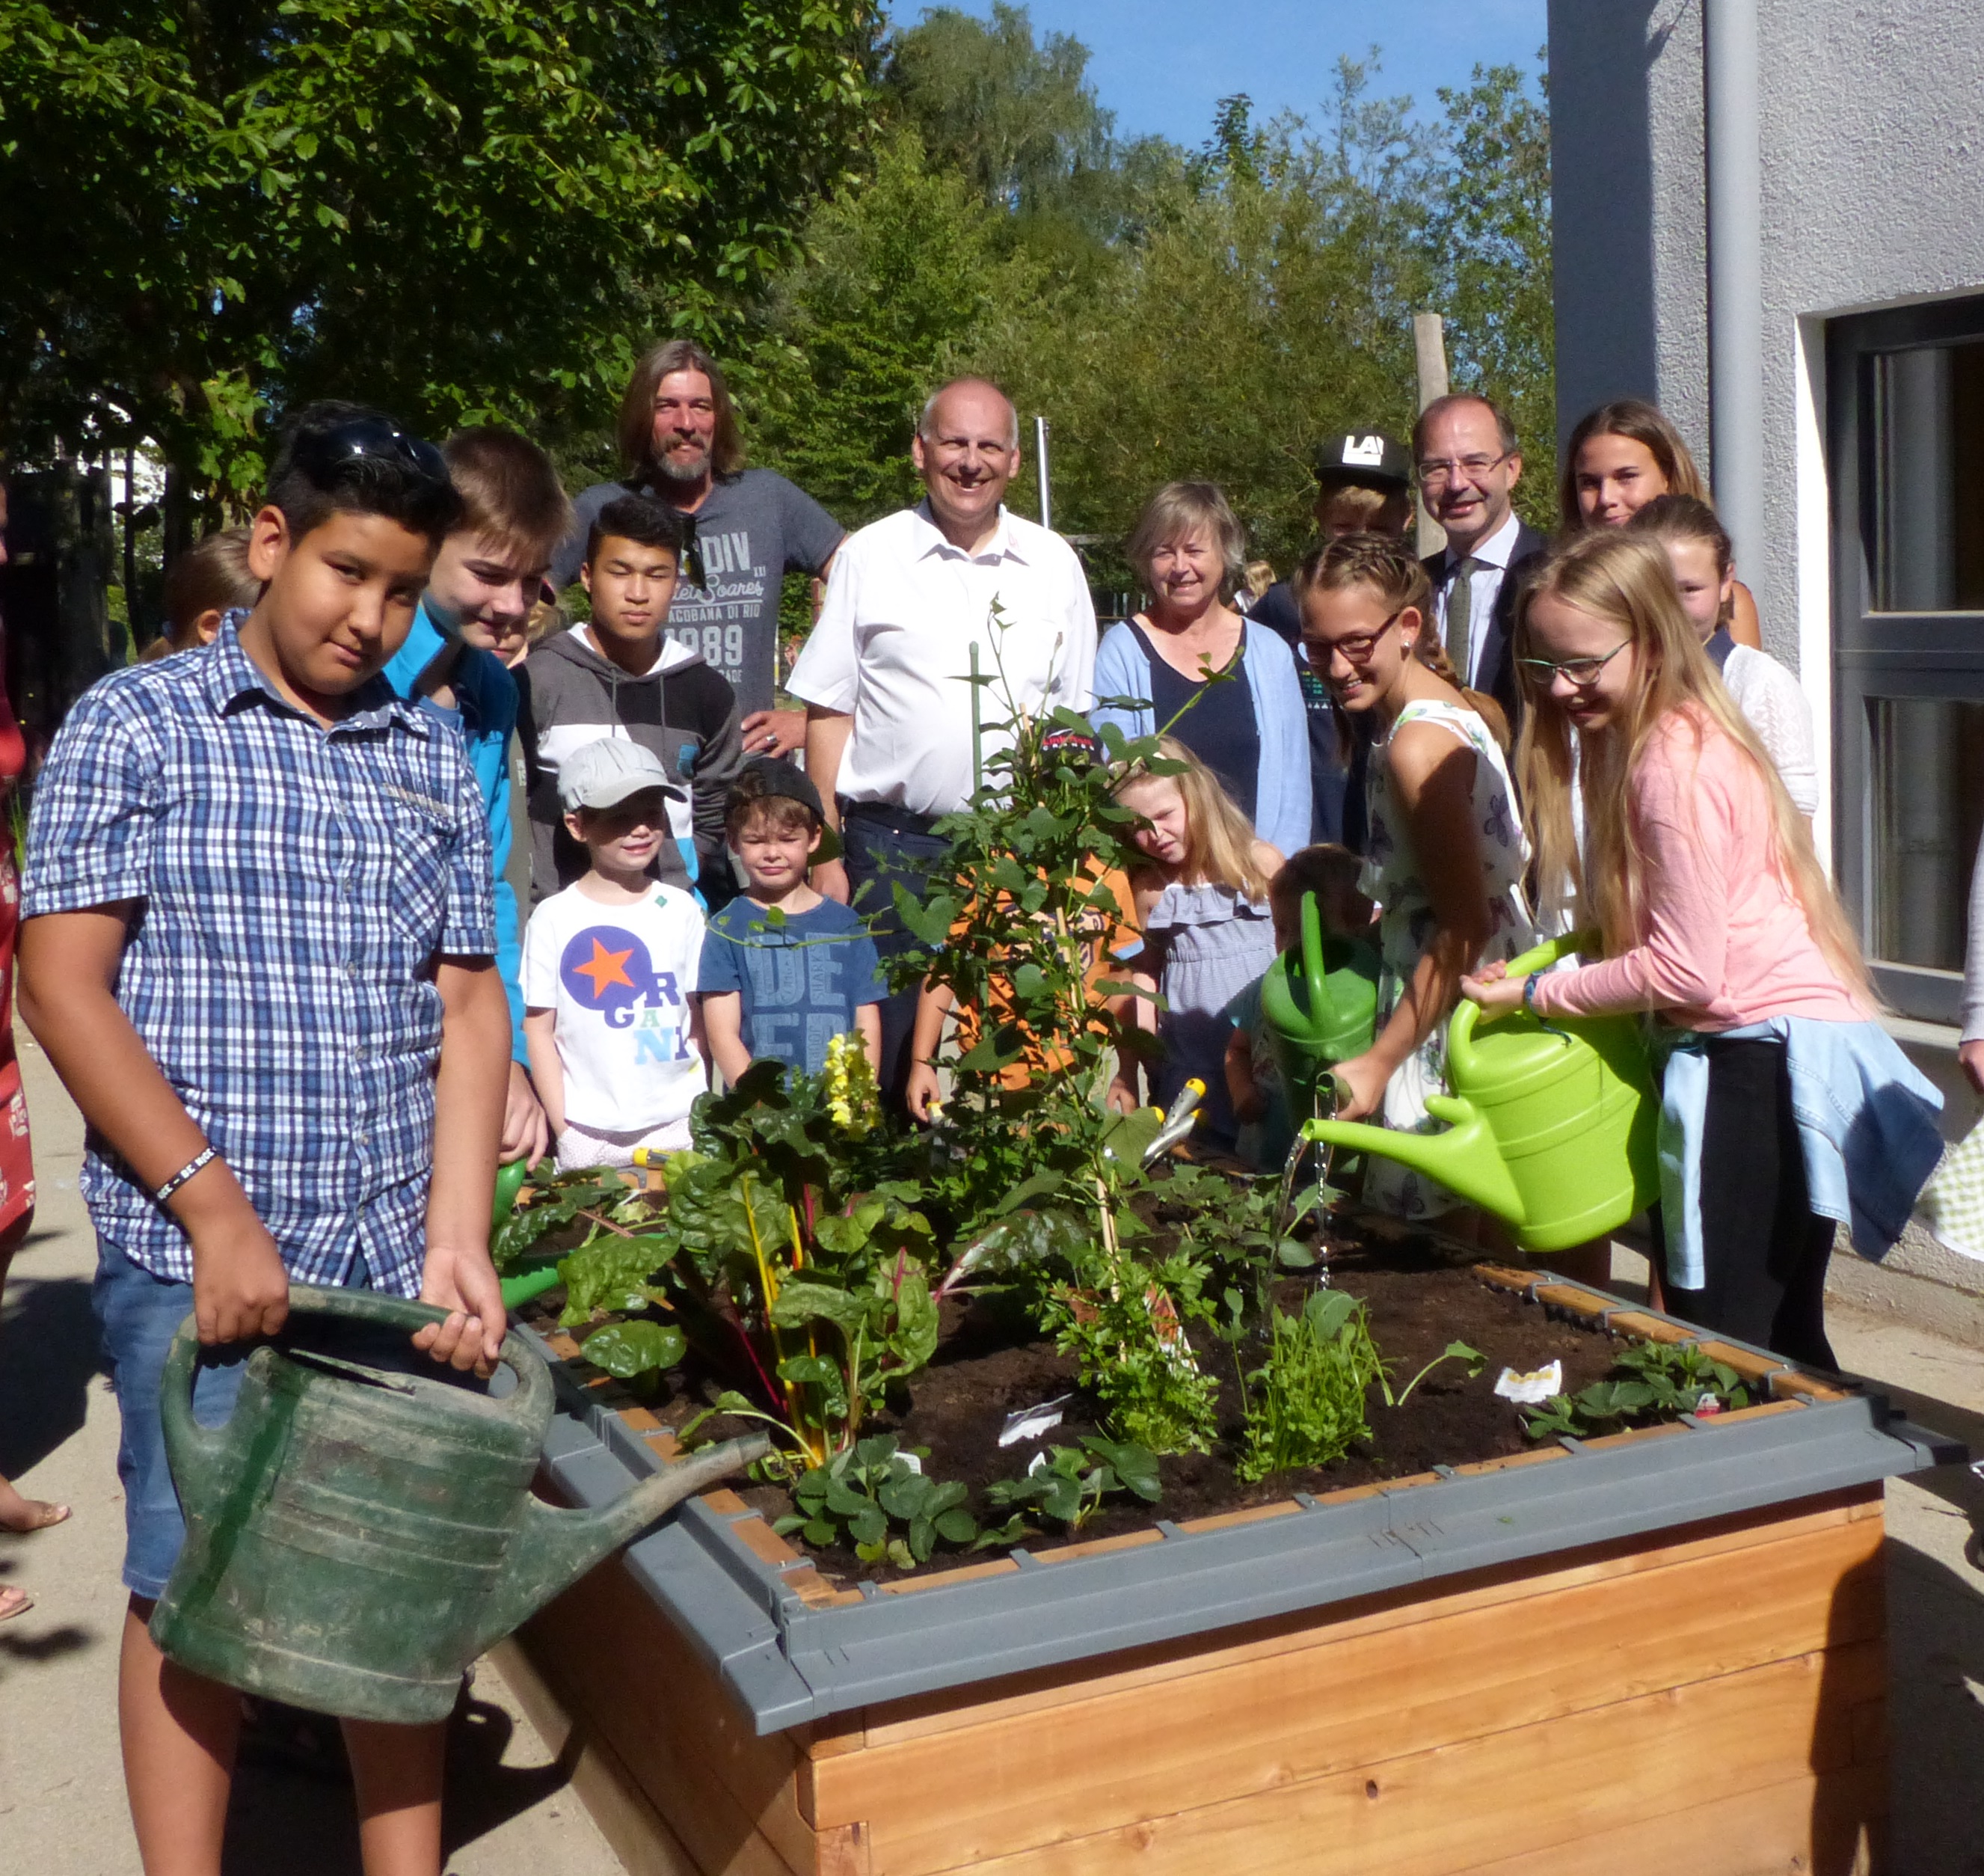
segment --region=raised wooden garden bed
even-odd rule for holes
[[[711,1494],[582,1581],[508,1644],[505,1666],[544,1730],[575,1753],[580,1790],[632,1871],[899,1876],[963,1870],[1106,1876],[1109,1871],[1586,1873],[1843,1871],[1870,1868],[1886,1805],[1881,1480],[1956,1455],[1869,1398],[1743,1347],[1711,1344],[1767,1401],[1742,1411],[1198,1519],[880,1585],[835,1586],[732,1492]],[[575,1503],[612,1497],[674,1444],[644,1409],[605,1408],[570,1375],[547,1467],[549,1488]],[[1575,1285],[1483,1266],[1483,1278],[1621,1334],[1671,1341],[1697,1332]]]

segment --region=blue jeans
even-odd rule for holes
[[[927,890],[929,872],[952,851],[950,841],[907,825],[886,825],[896,810],[867,809],[861,804],[844,804],[842,832],[844,862],[855,911],[873,917],[871,934],[884,967],[918,944],[894,916],[894,888],[899,882],[920,904]],[[903,1103],[919,990],[914,988],[891,994],[878,1005],[882,1027],[880,1083],[884,1096],[900,1111]]]
[[[176,1331],[193,1311],[192,1284],[159,1277],[132,1262],[118,1246],[99,1237],[99,1265],[92,1287],[92,1307],[99,1325],[103,1359],[119,1402],[121,1424],[118,1466],[126,1496],[126,1549],[122,1580],[138,1596],[155,1599],[162,1594],[186,1535],[185,1526],[165,1447],[160,1403],[164,1364]],[[223,1425],[232,1415],[251,1348],[235,1345],[202,1351],[195,1368],[192,1394],[194,1418],[203,1426]],[[362,1264],[355,1270],[354,1287],[366,1287]]]

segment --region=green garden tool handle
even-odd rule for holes
[[[1586,932],[1562,935],[1546,940],[1506,962],[1506,975],[1512,978],[1525,978],[1532,973],[1550,968],[1563,958],[1591,948],[1599,942],[1597,933]],[[1449,1058],[1465,1059],[1470,1053],[1473,1035],[1477,1023],[1485,1019],[1483,1007],[1463,995],[1449,1021],[1448,1045]],[[1493,1022],[1496,1016],[1486,1016],[1485,1020]]]
[[[161,1384],[161,1415],[170,1458],[184,1498],[216,1495],[226,1489],[227,1481],[218,1472],[226,1441],[226,1426],[204,1427],[194,1418],[192,1404],[193,1373],[200,1347],[195,1317],[189,1313],[176,1333],[165,1363]],[[312,1315],[334,1317],[411,1334],[430,1323],[443,1322],[449,1312],[439,1307],[368,1290],[291,1284],[289,1293],[290,1321]],[[521,1336],[507,1333],[498,1358],[517,1376],[518,1388],[506,1405],[514,1414],[548,1418],[553,1386],[545,1364]]]
[[[492,1229],[501,1225],[512,1210],[528,1176],[528,1167],[526,1160],[520,1159],[498,1165],[494,1183],[492,1211]]]

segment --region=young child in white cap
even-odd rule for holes
[[[539,904],[525,932],[521,975],[531,1071],[556,1139],[558,1169],[632,1166],[636,1147],[672,1150],[689,1146],[690,1106],[707,1085],[705,1045],[694,995],[705,928],[702,910],[685,891],[656,881],[650,869],[670,834],[667,802],[683,793],[649,750],[627,739],[600,739],[575,750],[559,769],[558,790],[566,828],[587,850],[591,864],[583,877]]]

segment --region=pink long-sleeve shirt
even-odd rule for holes
[[[1537,981],[1534,1005],[1545,1015],[1586,1015],[1652,1009],[1678,1027],[1714,1033],[1787,1015],[1848,1022],[1867,1020],[1872,1014],[1838,978],[1812,936],[1798,898],[1771,858],[1771,806],[1767,785],[1740,747],[1703,715],[1685,707],[1671,713],[1654,730],[1629,782],[1630,813],[1646,858],[1647,928],[1640,942],[1619,957],[1548,975]]]

